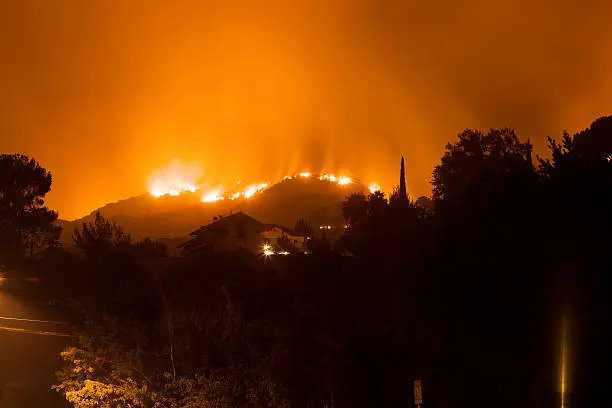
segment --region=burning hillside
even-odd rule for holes
[[[173,196],[177,196],[185,192],[194,192],[199,189],[198,180],[203,176],[203,171],[199,163],[194,162],[190,163],[186,163],[176,160],[167,166],[161,169],[153,171],[147,179],[147,188],[150,194],[156,197],[168,195]]]
[[[152,173],[147,181],[148,193],[109,204],[99,209],[102,215],[118,223],[137,240],[146,237],[158,239],[169,239],[186,238],[191,231],[209,223],[216,215],[242,211],[265,223],[271,223],[292,227],[298,219],[303,218],[315,225],[343,225],[344,221],[341,209],[341,202],[352,193],[367,191],[369,187],[361,183],[359,179],[342,174],[302,171],[284,177],[277,183],[237,181],[228,187],[203,181],[203,171],[195,164],[186,165],[179,162],[175,162],[166,168]],[[70,242],[73,229],[85,221],[90,222],[95,217],[94,213],[64,226],[63,242]],[[380,190],[376,184],[372,183],[369,190]]]
[[[201,192],[201,202],[210,203],[225,200],[249,199],[261,193],[272,184],[268,182],[258,182],[246,184],[241,181],[237,181],[230,187],[219,185],[212,186],[208,183],[202,181],[202,172],[200,166],[180,164],[182,162],[175,161],[165,168],[152,172],[147,181],[148,192],[154,197],[171,196],[176,196],[186,193]],[[346,175],[338,175],[324,172],[314,173],[307,171],[301,171],[284,177],[280,182],[290,180],[298,179],[306,181],[315,179],[340,186],[347,186],[354,183],[353,179]],[[370,183],[369,187],[370,193],[381,189],[377,183]]]

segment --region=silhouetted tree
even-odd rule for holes
[[[150,238],[147,237],[137,242],[134,245],[135,250],[138,255],[142,257],[151,258],[168,257],[168,251],[166,245]]]
[[[292,241],[288,238],[287,234],[283,233],[282,233],[280,238],[278,239],[277,244],[280,249],[291,252],[295,250],[295,247]]]
[[[405,178],[404,159],[403,155],[401,158],[400,169],[400,181],[399,188],[398,197],[400,201],[408,201],[408,198],[407,191]]]
[[[511,129],[491,130],[484,134],[478,131],[467,130],[460,134],[458,142],[447,146],[447,150],[433,173],[435,212],[430,224],[432,236],[431,254],[428,269],[424,277],[437,317],[441,323],[442,333],[431,341],[441,341],[440,350],[447,357],[445,374],[438,377],[439,396],[454,394],[452,401],[459,406],[471,404],[470,397],[454,387],[457,375],[466,375],[481,385],[482,407],[502,399],[501,387],[521,390],[503,403],[506,407],[529,401],[532,406],[542,406],[536,378],[542,375],[550,362],[545,352],[548,310],[542,306],[548,295],[549,271],[538,268],[541,264],[541,237],[529,231],[541,221],[545,206],[541,199],[540,180],[531,162],[531,143],[522,143]],[[543,342],[533,342],[533,338],[542,338]],[[449,402],[438,401],[438,405],[445,405]]]
[[[510,172],[518,170],[532,170],[531,156],[532,146],[529,142],[525,143],[520,142],[512,129],[506,128],[502,129],[492,129],[485,133],[475,130],[466,130],[459,135],[459,141],[453,144],[448,144],[440,165],[436,166],[433,172],[433,200],[440,200],[452,196],[461,196],[471,189],[493,178],[498,178]]]
[[[59,225],[53,225],[46,231],[44,239],[45,239],[45,243],[48,249],[55,249],[61,246],[60,242],[60,238],[63,228]]]
[[[298,219],[293,230],[297,233],[305,237],[312,237],[314,232],[314,230],[312,226],[309,222],[302,218]]]
[[[368,196],[367,205],[367,212],[369,216],[380,221],[389,214],[387,214],[388,208],[388,202],[383,191],[376,191]]]
[[[102,252],[123,247],[130,245],[131,241],[130,235],[124,232],[123,228],[113,222],[107,220],[97,211],[93,222],[84,222],[80,228],[75,228],[73,235],[73,239],[75,246],[88,252]]]
[[[307,243],[307,248],[314,254],[320,255],[321,253],[326,254],[331,252],[331,243],[329,239],[324,234],[323,236],[310,239]]]
[[[592,122],[590,126],[574,135],[567,146],[569,149],[566,153],[575,155],[582,160],[590,162],[599,161],[609,161],[612,156],[612,116],[608,116],[599,118]]]
[[[24,155],[16,154],[1,154],[0,159],[0,246],[5,254],[19,252],[28,243],[31,251],[37,239],[40,239],[45,232],[50,229],[57,218],[57,213],[47,208],[44,203],[44,197],[50,191],[52,179],[50,173],[42,167],[35,160]]]
[[[349,196],[342,204],[342,208],[343,214],[345,221],[350,228],[356,228],[364,221],[367,216],[367,204],[365,195],[361,193],[354,193]]]
[[[421,196],[415,201],[415,205],[420,208],[431,214],[434,212],[434,202],[429,197],[425,196]]]
[[[581,373],[573,378],[568,406],[606,406],[612,404],[612,398],[608,390],[607,380],[612,359],[607,351],[612,340],[612,326],[610,318],[612,282],[609,272],[609,249],[612,245],[612,219],[610,211],[612,202],[612,116],[597,118],[589,127],[572,135],[564,131],[560,141],[549,137],[550,159],[540,161],[540,170],[543,180],[543,191],[547,210],[541,224],[543,228],[542,250],[554,255],[547,259],[546,266],[554,271],[558,309],[554,320],[558,323],[565,319],[571,327],[570,336],[578,334],[586,342],[579,346],[570,339],[572,373]]]

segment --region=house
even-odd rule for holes
[[[212,223],[202,227],[190,234],[191,239],[179,246],[184,250],[191,251],[211,247],[216,250],[231,250],[239,248],[244,248],[252,252],[259,252],[262,243],[261,234],[265,227],[264,224],[242,212],[238,212],[230,215],[216,217]]]
[[[303,251],[306,244],[306,238],[285,227],[272,224],[265,224],[253,218],[242,211],[225,216],[216,217],[212,223],[202,227],[190,234],[191,238],[179,247],[186,251],[193,251],[205,248],[210,248],[223,251],[244,248],[256,254],[262,253],[264,244],[270,245],[270,251],[277,252],[286,252],[287,243],[298,251]]]
[[[288,228],[274,224],[267,224],[262,234],[262,238],[274,248],[277,248],[281,250],[293,250],[297,252],[302,252],[306,250],[307,238],[303,235],[299,234]]]

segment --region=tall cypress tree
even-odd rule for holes
[[[408,201],[406,185],[405,176],[404,163],[404,159],[402,154],[401,160],[400,175],[399,196],[400,201]]]

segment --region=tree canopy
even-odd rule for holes
[[[480,185],[502,177],[509,172],[520,170],[529,170],[533,168],[531,160],[532,146],[530,142],[520,142],[514,131],[508,128],[502,129],[492,129],[485,133],[477,130],[467,129],[458,136],[459,140],[455,143],[449,143],[439,165],[434,168],[433,175],[433,198],[439,200],[450,197],[459,196]]]
[[[118,248],[131,244],[131,238],[129,234],[124,232],[123,228],[118,225],[114,222],[106,219],[97,210],[93,222],[84,222],[80,228],[75,228],[73,234],[73,240],[77,248],[90,252],[103,252],[114,248]]]
[[[52,178],[49,172],[33,159],[21,154],[1,154],[0,159],[0,246],[5,249],[10,248],[10,252],[17,248],[22,249],[28,242],[32,245],[37,235],[43,234],[55,225],[52,224],[57,220],[57,213],[51,210],[45,206],[44,198],[51,188]]]

